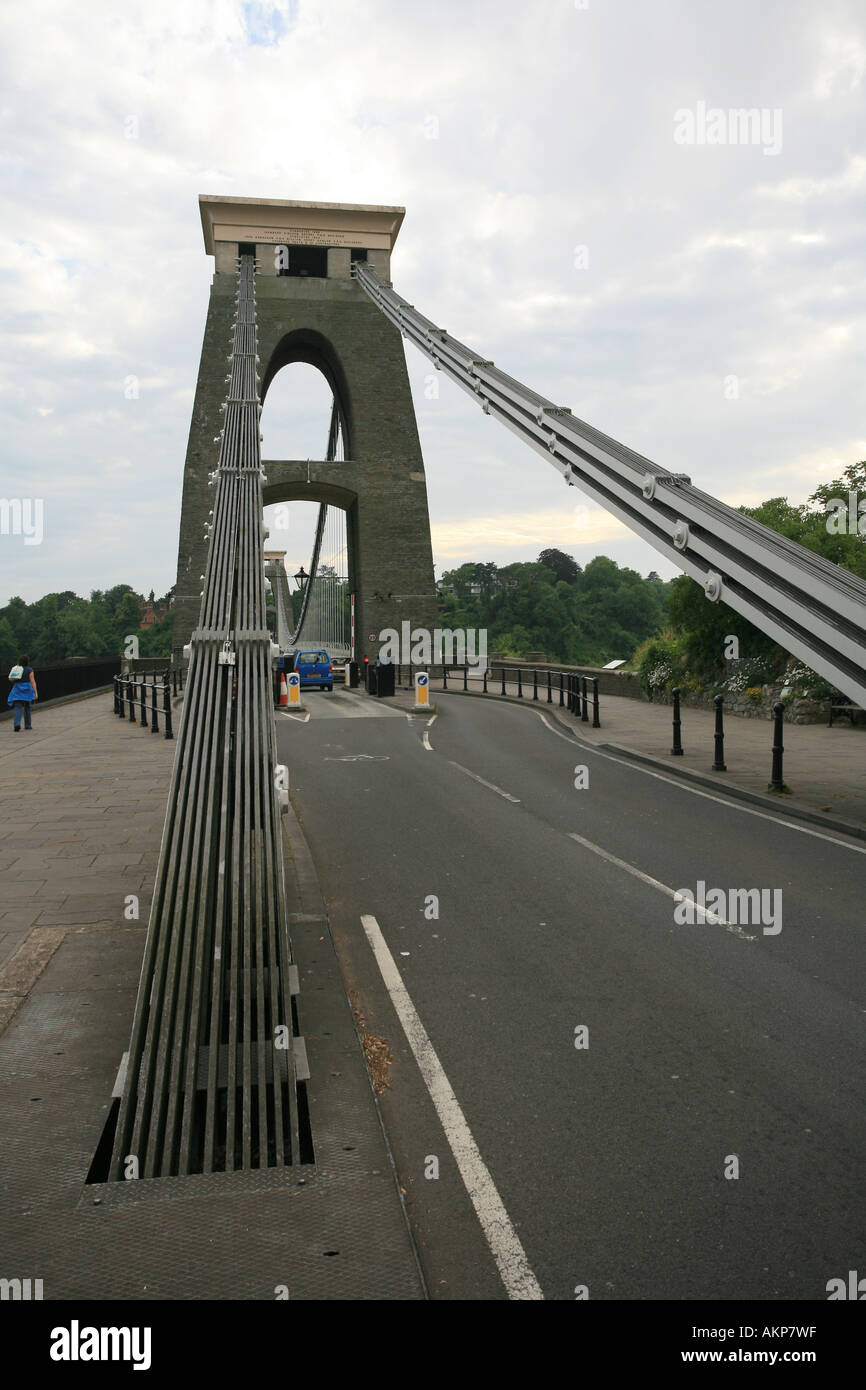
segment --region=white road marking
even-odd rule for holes
[[[534,711],[551,733],[598,756],[656,779],[689,793],[715,802],[736,811],[768,820],[793,831],[826,841],[855,852],[866,854],[866,847],[853,844],[826,833],[793,823],[785,819],[690,785],[686,782],[653,770],[630,760],[618,757],[611,753],[554,728],[540,711]]]
[[[530,1267],[524,1250],[472,1135],[462,1110],[406,988],[375,917],[363,914],[361,922],[380,969],[385,984],[444,1130],[468,1194],[478,1217],[509,1297],[513,1300],[543,1300],[543,1293]]]
[[[510,802],[519,804],[520,799],[513,796],[497,786],[487,781],[478,775],[462,765],[450,759],[451,764],[480,784],[494,792]]]
[[[587,839],[574,832],[567,832],[570,838],[622,870],[673,899],[677,903],[681,901],[678,891],[671,888]],[[723,925],[730,932],[743,940],[754,942],[757,938],[744,933],[737,924],[729,923],[723,918],[696,903],[693,910],[702,915],[705,920],[713,924]]]
[[[279,711],[284,717],[296,722],[301,722],[305,723],[309,721],[311,712],[307,711],[302,715],[289,713],[284,710]]]
[[[434,751],[429,741],[429,735],[427,729],[425,729],[422,735],[422,739],[423,745],[427,751]]]
[[[431,727],[433,723],[438,717],[438,711],[431,716],[431,717],[427,722],[427,728]]]

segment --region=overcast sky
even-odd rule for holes
[[[862,0],[532,0],[437,0],[293,0],[251,5],[228,0],[152,0],[134,7],[98,0],[34,0],[3,10],[2,185],[1,496],[43,502],[42,544],[0,533],[0,603],[70,588],[82,594],[120,582],[163,593],[174,581],[183,465],[213,264],[202,249],[198,193],[406,205],[407,214],[392,260],[393,283],[410,302],[504,369],[622,441],[736,506],[783,494],[795,502],[866,454],[864,403],[866,12]],[[429,362],[406,347],[427,471],[437,573],[469,559],[512,563],[555,544],[585,563],[597,553],[668,576],[674,567],[564,485],[558,474],[439,375],[439,399],[425,398]],[[327,396],[298,366],[279,376],[264,411],[265,457],[322,456],[328,426]],[[764,112],[763,125],[748,143],[707,123],[740,107]],[[289,534],[289,565],[307,561],[305,521]]]

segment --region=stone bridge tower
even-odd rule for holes
[[[344,461],[265,460],[265,504],[303,500],[327,502],[346,511],[350,592],[355,595],[356,659],[378,654],[378,632],[408,622],[432,631],[438,620],[424,468],[400,333],[373,304],[350,275],[352,260],[365,259],[385,281],[390,280],[390,255],[405,213],[401,207],[267,200],[202,195],[199,200],[206,252],[216,258],[185,465],[174,614],[174,646],[183,645],[198,622],[201,584],[207,549],[203,531],[213,495],[206,480],[216,461],[234,305],[236,256],[254,248],[259,272],[256,286],[260,388],[263,402],[275,374],[285,365],[301,360],[322,370],[333,391],[342,420]]]

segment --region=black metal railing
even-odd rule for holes
[[[442,690],[456,689],[468,692],[473,685],[480,694],[494,698],[528,699],[547,704],[558,704],[583,722],[591,722],[591,727],[600,729],[599,678],[580,676],[573,672],[517,666],[499,668],[496,672],[491,668],[480,669],[468,664],[445,663],[442,667]],[[397,667],[398,683],[403,670],[408,670],[411,688],[411,668]]]
[[[145,672],[138,676],[133,672],[114,676],[114,713],[121,718],[128,718],[132,722],[139,722],[142,727],[149,727],[152,733],[159,733],[159,717],[162,713],[165,739],[173,739],[171,697],[178,692],[178,671],[166,671],[160,674],[149,673],[155,677],[151,680],[145,679]]]

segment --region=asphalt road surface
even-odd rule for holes
[[[278,745],[318,868],[347,985],[368,1031],[389,1040],[392,1083],[379,1102],[433,1298],[825,1300],[827,1282],[864,1266],[866,1138],[863,949],[866,846],[774,818],[660,777],[581,744],[547,712],[444,694],[432,724],[354,692],[311,693],[308,720],[277,714]],[[726,906],[679,924],[676,892],[699,884],[726,894]],[[727,898],[731,889],[770,889],[760,904]]]

